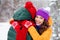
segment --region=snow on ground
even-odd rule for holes
[[[10,27],[9,23],[7,22],[0,22],[0,40],[7,40],[7,37],[8,31]]]

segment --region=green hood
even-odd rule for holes
[[[15,12],[13,16],[14,20],[28,20],[32,19],[30,14],[27,9],[26,9],[23,7],[21,8],[17,11]]]

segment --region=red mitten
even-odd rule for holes
[[[13,21],[11,24],[12,26],[15,30],[17,33],[20,29],[20,26],[17,21]]]
[[[24,22],[23,20],[23,24],[22,22],[23,26],[25,26],[27,28],[31,27],[29,26],[34,26],[34,25],[31,21],[25,20]]]
[[[11,25],[13,26],[13,28],[17,27],[18,25],[19,27],[18,22],[14,21]]]

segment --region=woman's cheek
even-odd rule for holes
[[[40,24],[42,24],[44,20],[41,20],[40,18],[39,23]]]

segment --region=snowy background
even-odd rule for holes
[[[10,27],[9,23],[7,22],[3,22],[5,23],[0,23],[0,40],[7,40],[7,37],[8,31]]]
[[[37,9],[42,8],[40,7],[44,7],[48,9],[49,12],[50,10],[50,14],[53,20],[53,26],[52,24],[53,33],[51,39],[52,40],[60,40],[60,29],[59,31],[60,27],[60,0],[0,0],[0,40],[7,40],[7,37],[8,31],[10,27],[9,21],[11,17],[12,18],[14,11],[23,6],[24,6],[25,2],[30,1],[32,1],[36,8]]]

